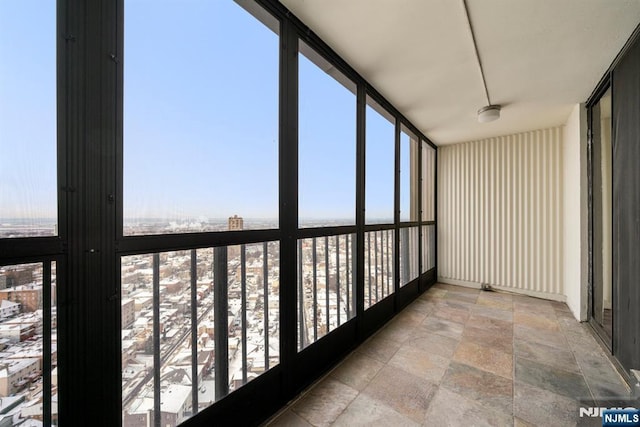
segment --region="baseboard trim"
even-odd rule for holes
[[[542,292],[524,289],[510,287],[491,284],[491,287],[496,290],[506,292],[523,295],[544,299],[566,303],[566,296],[564,295]],[[437,282],[439,283],[455,285],[477,289],[481,289],[481,283],[448,278],[438,277]]]

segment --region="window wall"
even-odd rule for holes
[[[196,247],[180,251],[162,251],[121,256],[121,272],[123,425],[155,424],[157,418],[176,426],[279,364],[279,241],[258,241],[248,230],[279,228],[278,186],[279,22],[250,2],[193,2],[187,7],[180,1],[164,1],[151,8],[143,2],[125,1],[124,127],[123,131],[123,236],[233,232],[240,235],[237,245],[217,245],[213,234],[208,237],[212,247]],[[168,49],[176,54],[168,63],[164,54]],[[141,237],[142,246],[151,241]]]
[[[58,425],[58,309],[59,266],[65,264],[61,238],[64,234],[64,212],[58,191],[58,175],[64,172],[57,157],[58,137],[58,115],[56,45],[56,1],[0,2],[0,126],[0,401],[2,405],[1,425]]]
[[[299,117],[298,122],[299,168],[299,218],[298,222],[300,227],[314,227],[344,225],[355,225],[356,209],[356,85],[330,63],[301,40],[299,46],[299,87],[298,91]]]
[[[0,55],[3,59],[0,63],[0,156],[3,160],[0,164],[0,238],[54,236],[58,234],[57,171],[56,148],[57,135],[56,110],[56,47],[55,42],[56,4],[54,0],[43,1],[29,0],[20,2],[1,2],[0,10]],[[35,31],[25,31],[25,21]]]
[[[147,2],[125,0],[124,77],[124,235],[220,231],[228,230],[228,218],[235,215],[243,217],[243,229],[272,229],[278,226],[278,103],[279,50],[278,24],[275,18],[261,15],[265,22],[260,22],[234,1],[194,1],[187,6],[181,1],[163,1],[150,8]]]
[[[592,213],[592,242],[593,250],[592,305],[591,310],[593,318],[605,337],[606,345],[611,346],[613,327],[613,298],[612,285],[613,277],[612,264],[613,258],[612,235],[613,230],[612,221],[612,196],[613,184],[612,161],[613,152],[612,143],[612,101],[611,90],[609,87],[591,109],[592,146],[591,151]]]
[[[135,0],[97,4],[71,0],[0,6],[0,44],[5,61],[0,64],[0,150],[13,160],[0,167],[0,293],[13,304],[4,304],[0,324],[28,318],[30,327],[8,351],[28,351],[38,363],[18,380],[14,394],[22,399],[21,416],[49,424],[166,425],[256,424],[289,400],[435,281],[434,261],[435,241],[425,232],[436,223],[424,216],[425,190],[422,151],[436,148],[360,75],[276,1],[181,2],[165,0],[153,5]],[[39,29],[14,42],[15,22],[28,22]]]
[[[366,224],[389,223],[394,223],[394,190],[395,174],[394,170],[395,148],[395,119],[392,114],[368,95],[365,118],[366,128],[365,139],[366,143],[365,156],[366,165],[365,186],[365,212]]]
[[[423,224],[421,232],[421,273],[425,273],[430,270],[436,267],[436,213],[435,209],[436,181],[436,151],[427,141],[423,140],[421,142],[421,200],[421,220]]]

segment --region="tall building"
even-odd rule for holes
[[[5,300],[20,303],[22,306],[24,312],[33,312],[41,308],[42,308],[43,298],[43,288],[39,285],[22,285],[10,288],[0,290],[0,301]]]
[[[228,230],[231,231],[236,231],[243,230],[243,218],[238,216],[239,215],[234,215],[233,217],[229,217],[228,220]]]

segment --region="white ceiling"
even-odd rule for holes
[[[469,12],[484,70],[491,104],[502,104],[502,118],[492,123],[477,123],[476,111],[487,103],[462,0],[280,0],[285,5],[375,87],[427,136],[438,145],[474,140],[564,124],[575,103],[584,102],[640,21],[640,0],[468,0]]]

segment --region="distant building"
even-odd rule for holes
[[[122,328],[124,329],[128,328],[134,323],[135,319],[135,300],[128,298],[130,299],[123,299],[121,303],[121,320]]]
[[[8,330],[14,328],[19,332],[15,335],[16,339],[14,342],[23,341],[27,340],[35,335],[39,335],[43,333],[43,325],[42,310],[34,313],[25,313],[9,318],[3,320],[0,324],[0,332],[4,329]],[[14,333],[9,332],[9,336]],[[0,337],[2,337],[2,333],[0,333]],[[4,338],[8,338],[6,335]]]
[[[243,218],[236,215],[232,216],[234,217],[229,217],[228,220],[228,230],[231,231],[243,230]]]
[[[236,231],[243,230],[243,218],[236,215],[228,218],[228,231]],[[228,246],[228,255],[229,259],[233,259],[239,257],[240,253],[240,246]]]
[[[11,288],[0,290],[0,301],[5,300],[20,303],[24,312],[34,312],[37,310],[42,308],[43,300],[43,287],[40,285],[22,285]]]
[[[21,304],[17,302],[14,302],[6,300],[0,300],[0,321],[7,318],[12,317],[20,313]]]
[[[35,280],[33,268],[28,266],[19,266],[15,268],[7,269],[3,274],[6,280],[5,287],[14,287],[25,284],[31,283]]]
[[[7,279],[5,275],[0,275],[0,290],[5,289],[6,289],[7,285]]]
[[[161,391],[161,416],[160,425],[163,427],[175,427],[192,415],[192,390],[190,386],[171,384]],[[125,410],[123,427],[134,427],[154,425],[153,399],[145,398],[139,401],[137,405],[134,403],[135,408],[131,408],[129,411]]]
[[[3,397],[0,401],[0,427],[13,427],[14,425],[13,421],[14,409],[18,408],[25,400],[25,395],[19,395],[17,396],[7,397]]]
[[[33,380],[40,376],[40,365],[38,359],[23,359],[1,364],[0,365],[0,396],[5,397],[9,396],[21,390]]]

